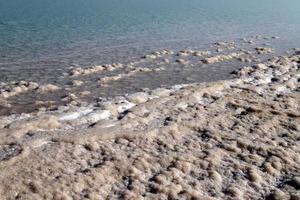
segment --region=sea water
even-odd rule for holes
[[[211,66],[199,65],[199,58],[191,58],[190,62],[193,67],[179,65],[173,62],[161,65],[157,62],[144,62],[135,67],[165,67],[164,71],[148,73],[141,73],[112,82],[106,85],[99,84],[99,79],[124,72],[118,71],[102,73],[75,78],[82,80],[85,84],[79,87],[74,87],[69,84],[75,79],[64,74],[68,73],[70,67],[87,67],[116,62],[126,63],[139,60],[142,56],[152,52],[167,49],[175,52],[186,49],[206,50],[210,48],[213,43],[219,41],[234,41],[239,43],[243,37],[268,36],[276,36],[280,39],[262,41],[249,47],[253,49],[258,45],[267,45],[275,48],[277,56],[294,47],[300,47],[300,0],[148,0],[0,0],[0,82],[24,81],[34,81],[41,85],[50,83],[64,88],[57,92],[41,95],[35,92],[30,92],[12,97],[8,100],[12,107],[8,109],[0,108],[0,115],[4,113],[29,112],[36,109],[35,102],[40,101],[55,101],[54,105],[66,103],[60,100],[71,93],[78,94],[85,91],[92,93],[83,100],[94,101],[100,97],[112,97],[140,91],[146,88],[152,89],[180,84],[213,81],[228,78],[231,71],[251,63],[232,62],[222,63]],[[247,47],[239,45],[240,50]]]
[[[199,46],[218,40],[225,40],[254,35],[275,35],[281,37],[283,47],[295,47],[300,44],[300,0],[253,0],[249,1],[243,0],[25,0],[0,0],[0,68],[23,68],[58,68],[73,65],[86,66],[96,63],[107,63],[115,61],[122,61],[157,49]]]

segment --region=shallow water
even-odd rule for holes
[[[46,0],[42,1],[38,0],[12,0],[8,1],[0,0],[0,82],[17,81],[24,80],[37,82],[41,84],[51,83],[65,86],[70,80],[61,74],[68,72],[70,67],[88,67],[94,65],[116,62],[126,63],[137,60],[142,56],[151,52],[164,49],[170,49],[176,52],[185,49],[192,49],[205,50],[211,48],[211,44],[217,41],[240,41],[240,38],[259,35],[268,36],[280,36],[278,40],[260,40],[258,45],[264,45],[268,43],[276,49],[276,54],[280,54],[284,51],[300,45],[300,2],[296,0],[254,0],[250,1],[232,0],[130,0],[123,1],[111,0]],[[86,78],[87,84],[80,90],[94,90],[93,98],[101,96],[108,97],[138,91],[144,88],[153,88],[184,83],[210,81],[228,78],[229,72],[244,65],[238,62],[228,62],[209,67],[200,67],[186,68],[165,64],[166,70],[161,72],[141,74],[114,82],[107,87],[100,87],[96,82],[103,75],[97,75]],[[16,96],[10,100],[20,105],[32,107],[33,100],[46,99],[55,100],[60,98],[67,92],[62,92],[52,96],[38,97],[33,94],[26,96]],[[144,66],[149,67],[151,62]],[[241,44],[238,48],[244,48]]]
[[[133,0],[120,1],[116,0],[79,0],[75,1],[69,0],[26,0],[12,0],[8,1],[0,0],[0,68],[58,68],[73,65],[90,65],[96,63],[108,63],[116,61],[123,61],[129,58],[142,55],[146,52],[163,48],[177,48],[199,46],[218,40],[225,40],[253,35],[277,35],[281,37],[285,46],[292,46],[300,43],[300,11],[300,2],[296,0],[254,0],[250,1],[232,0]]]

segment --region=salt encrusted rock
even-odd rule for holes
[[[280,37],[278,36],[273,36],[270,38],[275,39],[280,39]]]
[[[217,57],[209,57],[211,58],[207,58],[202,61],[207,64],[211,64],[215,63],[219,61],[219,58]]]
[[[116,116],[117,115],[120,113],[122,113],[136,106],[137,105],[124,99],[116,99],[112,101],[102,102],[101,102],[99,106],[105,110],[107,110],[111,112],[112,114]]]
[[[136,103],[134,104],[139,104],[147,102],[149,98],[149,95],[147,93],[143,92],[137,92],[139,93],[135,93],[128,96],[127,99],[131,102]]]
[[[175,55],[178,56],[184,57],[189,56],[189,54],[184,52],[179,52]]]
[[[102,78],[97,82],[102,83],[106,83],[110,81],[116,81],[122,78],[123,77],[125,76],[121,74],[117,74],[119,75],[104,77]]]
[[[61,89],[61,88],[55,85],[51,84],[46,84],[48,85],[43,85],[39,86],[38,90],[37,91],[37,92],[42,93],[47,93],[56,91]]]
[[[184,56],[182,57],[188,56],[194,52],[187,50],[183,51],[180,51],[175,55],[180,56]]]
[[[83,91],[78,94],[81,96],[87,96],[91,94],[91,92],[89,91]]]
[[[212,53],[209,51],[196,51],[192,54],[195,56],[199,57],[206,56]]]
[[[262,180],[261,176],[258,174],[257,170],[253,169],[250,169],[248,172],[249,177],[252,182],[260,183]]]
[[[89,75],[90,74],[97,73],[103,71],[113,71],[117,69],[123,68],[124,66],[123,64],[119,63],[111,63],[113,64],[99,65],[87,68],[78,68],[72,69],[69,73],[70,76]]]
[[[296,190],[300,190],[300,176],[296,176],[294,177],[289,181],[289,185],[290,185],[296,189]]]
[[[234,52],[232,53],[231,53],[227,55],[218,55],[211,57],[203,59],[203,62],[207,64],[211,64],[216,63],[223,61],[234,59],[238,59],[246,53],[240,52],[238,53]]]
[[[74,101],[78,100],[78,96],[77,98],[76,94],[72,93],[69,93],[68,95],[61,98],[62,101]]]
[[[0,97],[5,98],[5,99],[14,96],[19,95],[19,94],[28,92],[28,91],[37,89],[39,85],[37,83],[33,82],[19,81],[21,82],[15,82],[7,83],[2,86],[5,86],[9,88],[9,89],[0,90]]]
[[[75,125],[88,124],[93,124],[98,122],[102,120],[106,120],[110,118],[111,116],[111,112],[107,110],[96,110],[84,115],[80,116],[74,120],[73,124]],[[71,121],[70,119],[69,121]]]
[[[254,68],[258,70],[264,70],[268,68],[265,64],[261,63],[254,65]]]
[[[163,88],[159,88],[154,90],[151,92],[151,95],[159,97],[165,97],[170,95],[171,91],[171,90]]]
[[[255,49],[258,54],[263,54],[272,53],[273,51],[273,49],[272,48],[264,47],[256,47]]]
[[[184,110],[188,107],[188,104],[185,102],[180,102],[174,106],[179,109]]]
[[[214,171],[210,171],[209,174],[212,179],[218,184],[222,184],[223,179],[222,178],[222,177],[218,172],[213,170]]]
[[[240,60],[241,62],[245,62],[248,63],[253,61],[249,58],[238,58],[238,60]]]
[[[282,191],[278,189],[276,189],[273,193],[268,196],[268,199],[273,200],[289,200],[290,198],[290,196]]]
[[[189,62],[183,59],[177,59],[176,62],[180,64],[187,64]]]
[[[168,59],[163,59],[163,62],[166,63],[170,63],[170,60]]]
[[[156,59],[158,57],[155,55],[152,54],[144,56],[145,59]]]
[[[60,121],[69,121],[77,119],[92,112],[94,110],[90,108],[82,108],[76,111],[64,114],[61,116],[59,118]]]
[[[1,99],[0,97],[0,107],[9,108],[12,106],[10,103],[7,103],[9,102],[4,99]]]
[[[230,187],[227,189],[228,194],[229,193],[234,197],[241,198],[243,195],[242,191],[238,188],[236,187],[232,187],[234,186]]]
[[[96,66],[88,68],[76,68],[71,70],[69,74],[72,76],[85,75],[86,75],[94,73],[101,71],[102,71],[106,68],[104,66],[98,65],[100,66]]]
[[[72,83],[73,86],[81,86],[83,83],[83,81],[79,80],[73,80]]]
[[[117,105],[117,111],[120,113],[122,113],[130,109],[135,106],[136,106],[136,104],[129,102],[125,100],[124,101],[118,102]]]
[[[226,46],[228,44],[225,42],[216,42],[215,45],[220,46]]]
[[[298,80],[296,78],[292,78],[290,79],[286,82],[286,86],[290,89],[296,89],[298,86]]]

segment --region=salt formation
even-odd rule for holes
[[[234,72],[234,79],[201,84],[181,85],[128,95],[109,100],[105,99],[84,108],[70,105],[58,110],[17,115],[12,115],[0,118],[0,193],[1,199],[174,199],[295,199],[299,199],[300,173],[300,93],[300,54],[276,57],[266,62],[243,68]]]

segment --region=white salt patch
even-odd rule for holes
[[[275,93],[278,94],[288,93],[290,90],[284,86],[281,86],[277,88]]]
[[[271,80],[273,76],[271,76],[265,75],[264,77],[260,77],[259,79],[254,81],[254,83],[259,84],[267,84],[273,82]]]
[[[135,106],[137,105],[135,104],[130,102],[125,100],[126,101],[122,101],[122,105],[118,106],[117,111],[120,113],[125,112],[123,111],[129,110],[129,109],[134,107]]]
[[[98,110],[100,111],[93,112],[87,115],[88,122],[89,121],[93,123],[97,122],[101,120],[107,119],[111,116],[111,112],[107,110]]]
[[[139,104],[147,102],[149,98],[149,95],[147,93],[143,92],[140,92],[132,94],[127,97],[129,101],[133,102],[134,103]]]
[[[60,121],[67,121],[74,120],[80,118],[80,117],[90,113],[94,110],[93,109],[87,108],[82,108],[80,109],[76,112],[68,113],[64,115],[59,118]]]
[[[176,91],[188,86],[189,84],[177,84],[179,85],[175,85],[171,87],[171,90]],[[190,84],[190,85],[191,85],[192,84]]]
[[[175,107],[183,110],[187,108],[188,106],[189,105],[185,102],[181,102],[177,104],[176,105]]]

